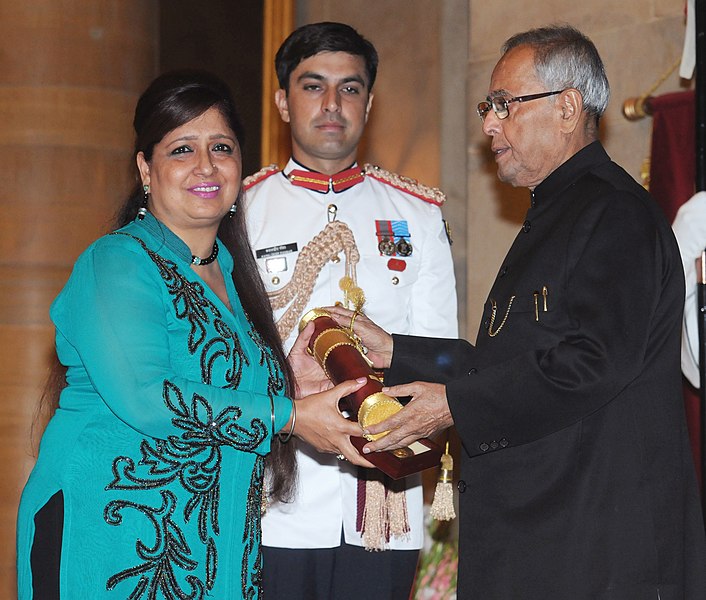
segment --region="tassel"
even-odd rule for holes
[[[362,539],[366,550],[373,551],[385,550],[386,540],[386,517],[385,488],[382,482],[375,479],[365,481],[365,502],[363,514]]]
[[[449,452],[449,443],[447,441],[444,453],[441,458],[441,468],[430,512],[431,517],[440,521],[448,521],[454,519],[456,515],[453,502],[453,489],[452,485],[453,477],[453,459]]]
[[[388,480],[390,484],[387,491],[387,500],[386,500],[388,515],[390,537],[400,540],[408,540],[410,531],[407,509],[406,496],[404,489],[398,490],[394,489],[394,484]]]
[[[385,550],[391,538],[406,540],[409,536],[410,530],[404,486],[400,486],[377,473],[364,479],[358,479],[358,512],[356,529],[361,533],[363,544],[367,551],[378,551]]]

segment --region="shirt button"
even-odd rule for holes
[[[479,447],[482,452],[487,452],[490,448],[489,444],[485,443],[481,443]]]
[[[280,283],[280,278],[276,276],[275,276],[271,278],[272,284],[277,285]]]
[[[391,278],[393,279],[391,280],[393,285],[398,285],[399,281],[399,278],[395,276],[395,277]]]
[[[504,438],[502,438],[499,442],[500,446],[503,448],[507,447],[509,444],[508,440]]]
[[[463,493],[467,490],[467,485],[465,481],[463,480],[459,480],[457,484],[457,488],[459,492],[459,493]]]
[[[529,232],[531,228],[531,224],[529,220],[526,220],[523,225],[522,228],[525,233]]]
[[[492,441],[490,444],[490,448],[493,450],[495,450],[499,447],[499,443],[496,441]]]

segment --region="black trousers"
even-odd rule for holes
[[[419,555],[419,550],[399,550],[376,552],[367,551],[363,548],[342,543],[340,547],[319,549],[294,549],[263,547],[263,600],[408,600],[412,589]]]
[[[40,600],[60,600],[60,572],[61,550],[63,534],[64,508],[64,502],[63,493],[60,491],[53,495],[43,507],[35,514],[35,533],[30,555],[33,589],[33,598]]]

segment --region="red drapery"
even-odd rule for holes
[[[680,206],[695,194],[695,98],[693,90],[666,94],[651,99],[650,104],[653,116],[653,128],[651,148],[650,175],[650,192],[664,211],[671,224]],[[700,406],[698,391],[684,379],[684,392],[687,421],[697,472],[700,478]],[[688,286],[696,282],[687,282]]]
[[[661,95],[650,100],[653,116],[653,126],[650,169],[650,192],[664,210],[670,223],[674,220],[678,208],[695,194],[695,107],[693,90]]]

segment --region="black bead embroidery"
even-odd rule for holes
[[[245,546],[242,563],[241,578],[241,586],[244,598],[255,598],[255,591],[261,595],[262,573],[262,557],[260,548],[261,538],[261,513],[262,491],[264,472],[264,457],[258,456],[252,473],[246,506],[245,527],[242,540]]]
[[[218,512],[220,495],[221,446],[226,445],[241,451],[252,451],[266,439],[269,428],[258,418],[244,425],[239,422],[243,412],[236,406],[227,407],[216,415],[207,399],[197,394],[187,404],[181,390],[172,382],[165,380],[163,386],[163,401],[174,414],[173,425],[184,433],[165,440],[143,440],[140,446],[140,459],[137,464],[128,456],[117,457],[112,464],[113,478],[106,490],[132,490],[161,489],[162,507],[156,508],[124,500],[111,501],[106,507],[104,516],[107,523],[118,526],[122,521],[120,511],[127,507],[140,511],[153,524],[157,541],[154,548],[149,548],[139,539],[136,543],[136,553],[143,563],[112,576],[106,584],[112,590],[120,581],[140,576],[130,598],[152,597],[158,590],[169,600],[202,599],[206,590],[214,589],[218,558],[214,536],[219,534]],[[217,307],[205,297],[203,285],[188,280],[178,272],[176,264],[151,251],[141,239],[129,236],[138,241],[157,267],[170,295],[177,318],[186,320],[191,325],[186,348],[193,355],[200,351],[201,376],[204,383],[211,384],[214,364],[221,359],[231,364],[225,373],[226,389],[236,389],[241,381],[243,365],[250,365],[237,336],[223,320]],[[253,469],[247,500],[241,580],[243,598],[251,598],[261,592],[260,519],[261,489],[264,473],[264,459],[258,455]],[[196,514],[199,540],[207,548],[203,579],[191,574],[185,576],[191,591],[181,590],[174,575],[175,567],[192,573],[199,564],[191,558],[191,552],[182,529],[172,517],[177,507],[177,498],[164,487],[179,483],[191,496],[182,510],[185,524]],[[284,379],[270,348],[266,346],[250,322],[249,334],[260,350],[260,365],[267,365],[269,396],[284,389]],[[207,323],[211,322],[218,335],[207,339]]]
[[[191,550],[181,530],[172,519],[176,506],[176,498],[170,491],[161,491],[162,505],[156,509],[132,502],[118,500],[110,502],[105,508],[104,515],[106,522],[112,525],[120,525],[122,521],[122,511],[126,508],[132,508],[140,512],[149,519],[154,529],[156,543],[151,548],[139,540],[136,545],[137,555],[145,562],[120,572],[107,579],[106,589],[110,591],[121,581],[131,578],[140,577],[130,597],[136,599],[143,598],[156,598],[159,591],[166,600],[195,600],[204,598],[204,583],[192,574],[185,578],[191,590],[187,591],[180,588],[174,573],[175,565],[186,571],[194,571],[198,563],[190,558]]]

